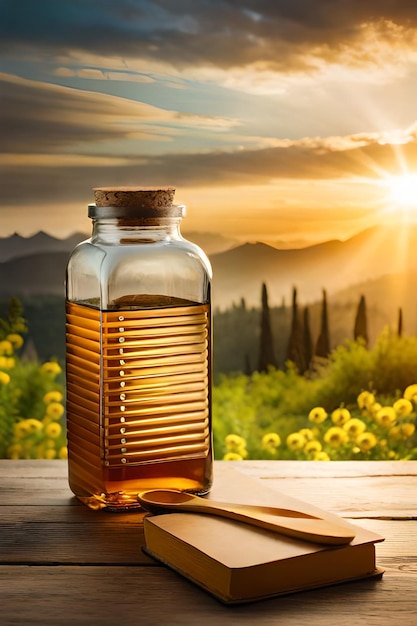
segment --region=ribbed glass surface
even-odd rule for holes
[[[81,465],[85,465],[98,454],[106,467],[125,467],[129,465],[207,457],[210,447],[208,392],[209,378],[209,305],[196,304],[128,310],[100,311],[91,307],[68,302],[67,315],[67,397],[68,419],[71,424],[69,444],[73,456],[77,456]],[[102,366],[100,375],[100,354],[102,358]]]

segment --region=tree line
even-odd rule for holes
[[[322,290],[320,325],[319,333],[316,342],[313,341],[311,329],[309,307],[305,306],[300,312],[297,299],[297,288],[293,287],[290,330],[285,353],[285,362],[292,362],[296,367],[299,373],[303,374],[311,370],[317,360],[328,358],[331,352],[331,343],[327,296],[326,289]],[[261,301],[260,334],[258,372],[267,371],[269,367],[280,367],[274,351],[274,339],[271,321],[271,316],[268,298],[267,286],[263,282],[262,287]],[[352,336],[355,341],[361,341],[367,348],[369,343],[368,322],[367,308],[365,295],[361,294],[355,316]],[[402,310],[400,307],[398,315],[397,334],[402,336],[403,322]]]
[[[297,300],[297,289],[293,288],[292,303],[288,306],[283,302],[278,306],[269,306],[267,285],[262,283],[260,307],[247,308],[244,298],[225,311],[213,310],[213,368],[215,377],[237,371],[250,374],[256,371],[265,371],[271,366],[282,369],[288,361],[293,361],[300,373],[308,372],[315,360],[328,357],[332,348],[346,338],[360,338],[368,345],[368,314],[365,296],[361,296],[358,304],[332,305],[330,322],[326,291],[323,290],[322,301],[313,305],[300,307]],[[19,297],[28,323],[25,351],[28,357],[44,360],[56,358],[63,363],[65,359],[65,302],[62,296],[44,295]],[[398,335],[403,333],[402,309],[398,315]],[[0,302],[0,314],[7,312],[8,301]]]

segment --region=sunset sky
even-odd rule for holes
[[[333,238],[344,239],[372,225],[413,216],[417,187],[414,171],[417,166],[417,9],[414,0],[253,0],[238,2],[227,0],[0,0],[0,238],[16,232],[27,237],[40,229],[60,237],[90,229],[86,205],[93,200],[91,187],[117,185],[176,186],[176,200],[187,205],[186,230],[219,233],[238,240],[281,242],[283,246],[297,246]]]

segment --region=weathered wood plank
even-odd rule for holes
[[[363,476],[357,474],[357,465],[367,470],[368,462],[350,463],[351,471],[335,477],[332,469],[340,463],[322,463],[300,462],[284,462],[285,466],[296,464],[298,468],[293,478],[274,470],[280,462],[254,462],[232,463],[218,462],[215,469],[215,485],[217,480],[227,481],[228,472],[239,470],[244,474],[262,482],[266,486],[277,491],[308,501],[317,506],[328,509],[341,515],[360,519],[364,517],[412,518],[417,516],[417,501],[415,490],[414,462],[399,463],[404,469],[391,476],[385,473],[388,466],[398,468],[398,464],[380,462],[370,463],[374,468],[372,477],[367,473]],[[33,469],[33,475],[29,470],[20,476],[15,476],[9,471],[5,476],[2,472],[4,465],[0,464],[0,507],[11,506],[43,506],[57,508],[64,507],[68,515],[73,508],[84,508],[72,495],[67,484],[65,461],[27,462]],[[325,467],[326,475],[321,469],[317,473],[316,466]],[[6,467],[10,469],[14,462],[6,462]],[[21,461],[16,464],[21,467],[27,461]],[[46,476],[44,468],[48,468],[50,476]],[[409,474],[404,472],[406,468],[410,468]]]
[[[0,567],[0,588],[2,595],[2,626],[17,624],[47,626],[54,625],[104,626],[118,624],[141,624],[150,626],[168,623],[172,626],[227,624],[236,625],[273,625],[280,623],[287,625],[316,624],[323,626],[364,624],[380,626],[392,624],[410,626],[417,612],[417,595],[409,593],[416,582],[416,576],[406,571],[394,571],[384,575],[382,580],[361,581],[243,606],[225,607],[202,591],[170,570],[160,567],[115,567],[110,570],[100,567]],[[66,608],[57,616],[57,606]]]
[[[362,518],[367,517],[410,518],[417,517],[416,477],[405,475],[362,477],[332,477],[312,478],[308,476],[290,479],[273,477],[262,479],[263,484],[282,493],[304,500],[322,508],[330,510],[344,517]],[[250,476],[255,477],[251,472]]]
[[[322,462],[300,461],[274,461],[250,460],[248,461],[236,461],[232,463],[241,471],[254,475],[259,478],[300,478],[304,477],[317,478],[333,476],[339,478],[347,477],[386,476],[417,475],[417,461],[340,461]]]
[[[417,461],[344,461],[322,462],[298,461],[236,461],[232,463],[224,461],[216,461],[215,465],[233,464],[238,470],[247,473],[252,473],[259,478],[280,478],[303,477],[307,476],[314,477],[374,476],[417,475]],[[31,481],[40,478],[51,478],[55,480],[66,480],[67,474],[67,462],[63,460],[40,461],[36,460],[10,460],[0,459],[0,487],[5,477],[12,477],[25,478]]]

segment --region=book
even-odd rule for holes
[[[147,514],[144,519],[145,552],[198,585],[224,603],[241,603],[364,578],[381,576],[383,571],[376,564],[375,544],[384,540],[381,536],[348,522],[337,516],[298,499],[270,490],[252,479],[234,471],[226,471],[222,468],[223,475],[215,480],[215,487],[208,498],[231,502],[283,507],[335,521],[354,530],[356,537],[346,546],[328,546],[296,539],[271,531],[233,520],[197,513],[169,513],[157,515]]]

